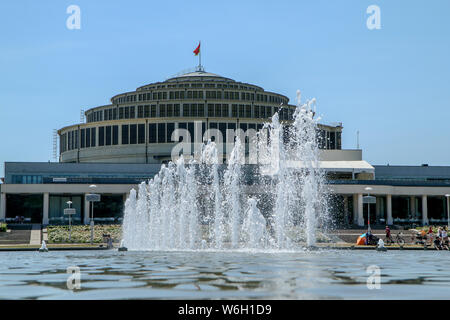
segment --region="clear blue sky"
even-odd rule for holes
[[[294,102],[296,90],[300,89],[304,98],[318,98],[318,111],[325,122],[344,122],[343,148],[356,148],[356,131],[360,129],[360,142],[364,159],[373,164],[411,164],[450,165],[450,19],[450,0],[419,1],[341,0],[315,1],[99,1],[76,0],[70,1],[20,1],[4,0],[0,4],[0,175],[5,161],[49,161],[52,155],[52,130],[78,122],[80,110],[109,103],[110,97],[118,93],[132,90],[144,84],[162,80],[184,69],[194,67],[198,60],[192,53],[198,41],[202,39],[202,61],[207,71],[242,81],[259,85],[268,90],[285,94]],[[66,29],[67,7],[76,3],[81,9],[81,30]],[[367,6],[377,4],[381,10],[381,30],[367,30]]]

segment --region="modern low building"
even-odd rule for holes
[[[244,132],[260,129],[274,113],[278,112],[282,123],[288,127],[292,121],[295,106],[289,104],[289,99],[283,95],[267,91],[256,85],[239,82],[200,69],[163,81],[139,87],[135,91],[119,94],[111,98],[111,104],[86,110],[86,123],[73,124],[59,130],[60,144],[60,163],[5,162],[4,184],[0,184],[0,221],[13,222],[17,216],[24,216],[26,222],[48,224],[67,223],[63,211],[69,199],[76,210],[75,223],[90,223],[90,205],[85,195],[94,192],[101,195],[101,201],[94,205],[94,218],[95,222],[116,223],[122,220],[124,202],[130,190],[143,181],[153,177],[164,163],[171,159],[171,151],[180,140],[179,136],[172,140],[174,129],[185,129],[191,137],[199,135],[203,140],[218,137],[205,136],[207,129],[216,129],[223,137],[226,143],[232,143],[226,131],[240,129]],[[362,150],[343,150],[341,143],[343,124],[331,125],[320,124],[319,128],[322,167],[326,171],[330,190],[333,195],[332,212],[335,221],[341,225],[367,225],[369,205],[363,205],[363,197],[367,192],[376,197],[376,203],[370,205],[370,219],[372,224],[441,224],[446,222],[448,206],[445,195],[450,193],[450,167],[373,166],[363,160]],[[224,148],[224,159],[231,150]],[[253,142],[247,139],[247,147]]]

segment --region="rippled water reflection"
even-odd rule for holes
[[[291,252],[153,252],[75,251],[41,253],[33,252],[0,252],[0,299],[278,299],[447,299],[450,293],[450,253],[431,251],[392,251],[388,252],[339,250],[335,251]],[[380,290],[369,290],[366,285],[367,277],[366,268],[371,265],[380,266],[382,275]],[[68,276],[65,268],[77,265],[81,270],[81,289],[73,292],[67,289],[66,283]]]

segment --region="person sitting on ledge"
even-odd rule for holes
[[[436,249],[437,250],[442,250],[442,229],[443,228],[439,227],[436,234],[434,242],[434,246]]]
[[[441,233],[442,239],[441,241],[441,245],[443,249],[450,250],[449,247],[449,240],[447,231],[447,227],[445,226],[444,226]]]

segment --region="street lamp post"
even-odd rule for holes
[[[447,229],[450,230],[450,202],[449,197],[450,199],[450,194],[445,194],[445,196],[447,199],[447,214],[448,224]]]
[[[91,233],[90,240],[90,244],[93,245],[94,239],[94,201],[90,201],[92,205],[92,212],[90,222],[90,229]],[[94,185],[91,185],[88,187],[92,189],[90,190],[96,190],[94,189],[98,186]]]
[[[72,214],[70,213],[68,213],[69,217],[69,242],[71,242],[71,228],[72,230],[71,222],[71,218]],[[70,201],[65,202],[68,204],[70,210],[71,208],[72,201],[68,200]]]
[[[369,233],[371,231],[370,222],[370,203],[368,200],[368,229]],[[370,196],[369,191],[373,189],[370,187],[366,187],[365,189],[368,193],[367,195],[369,201]]]

